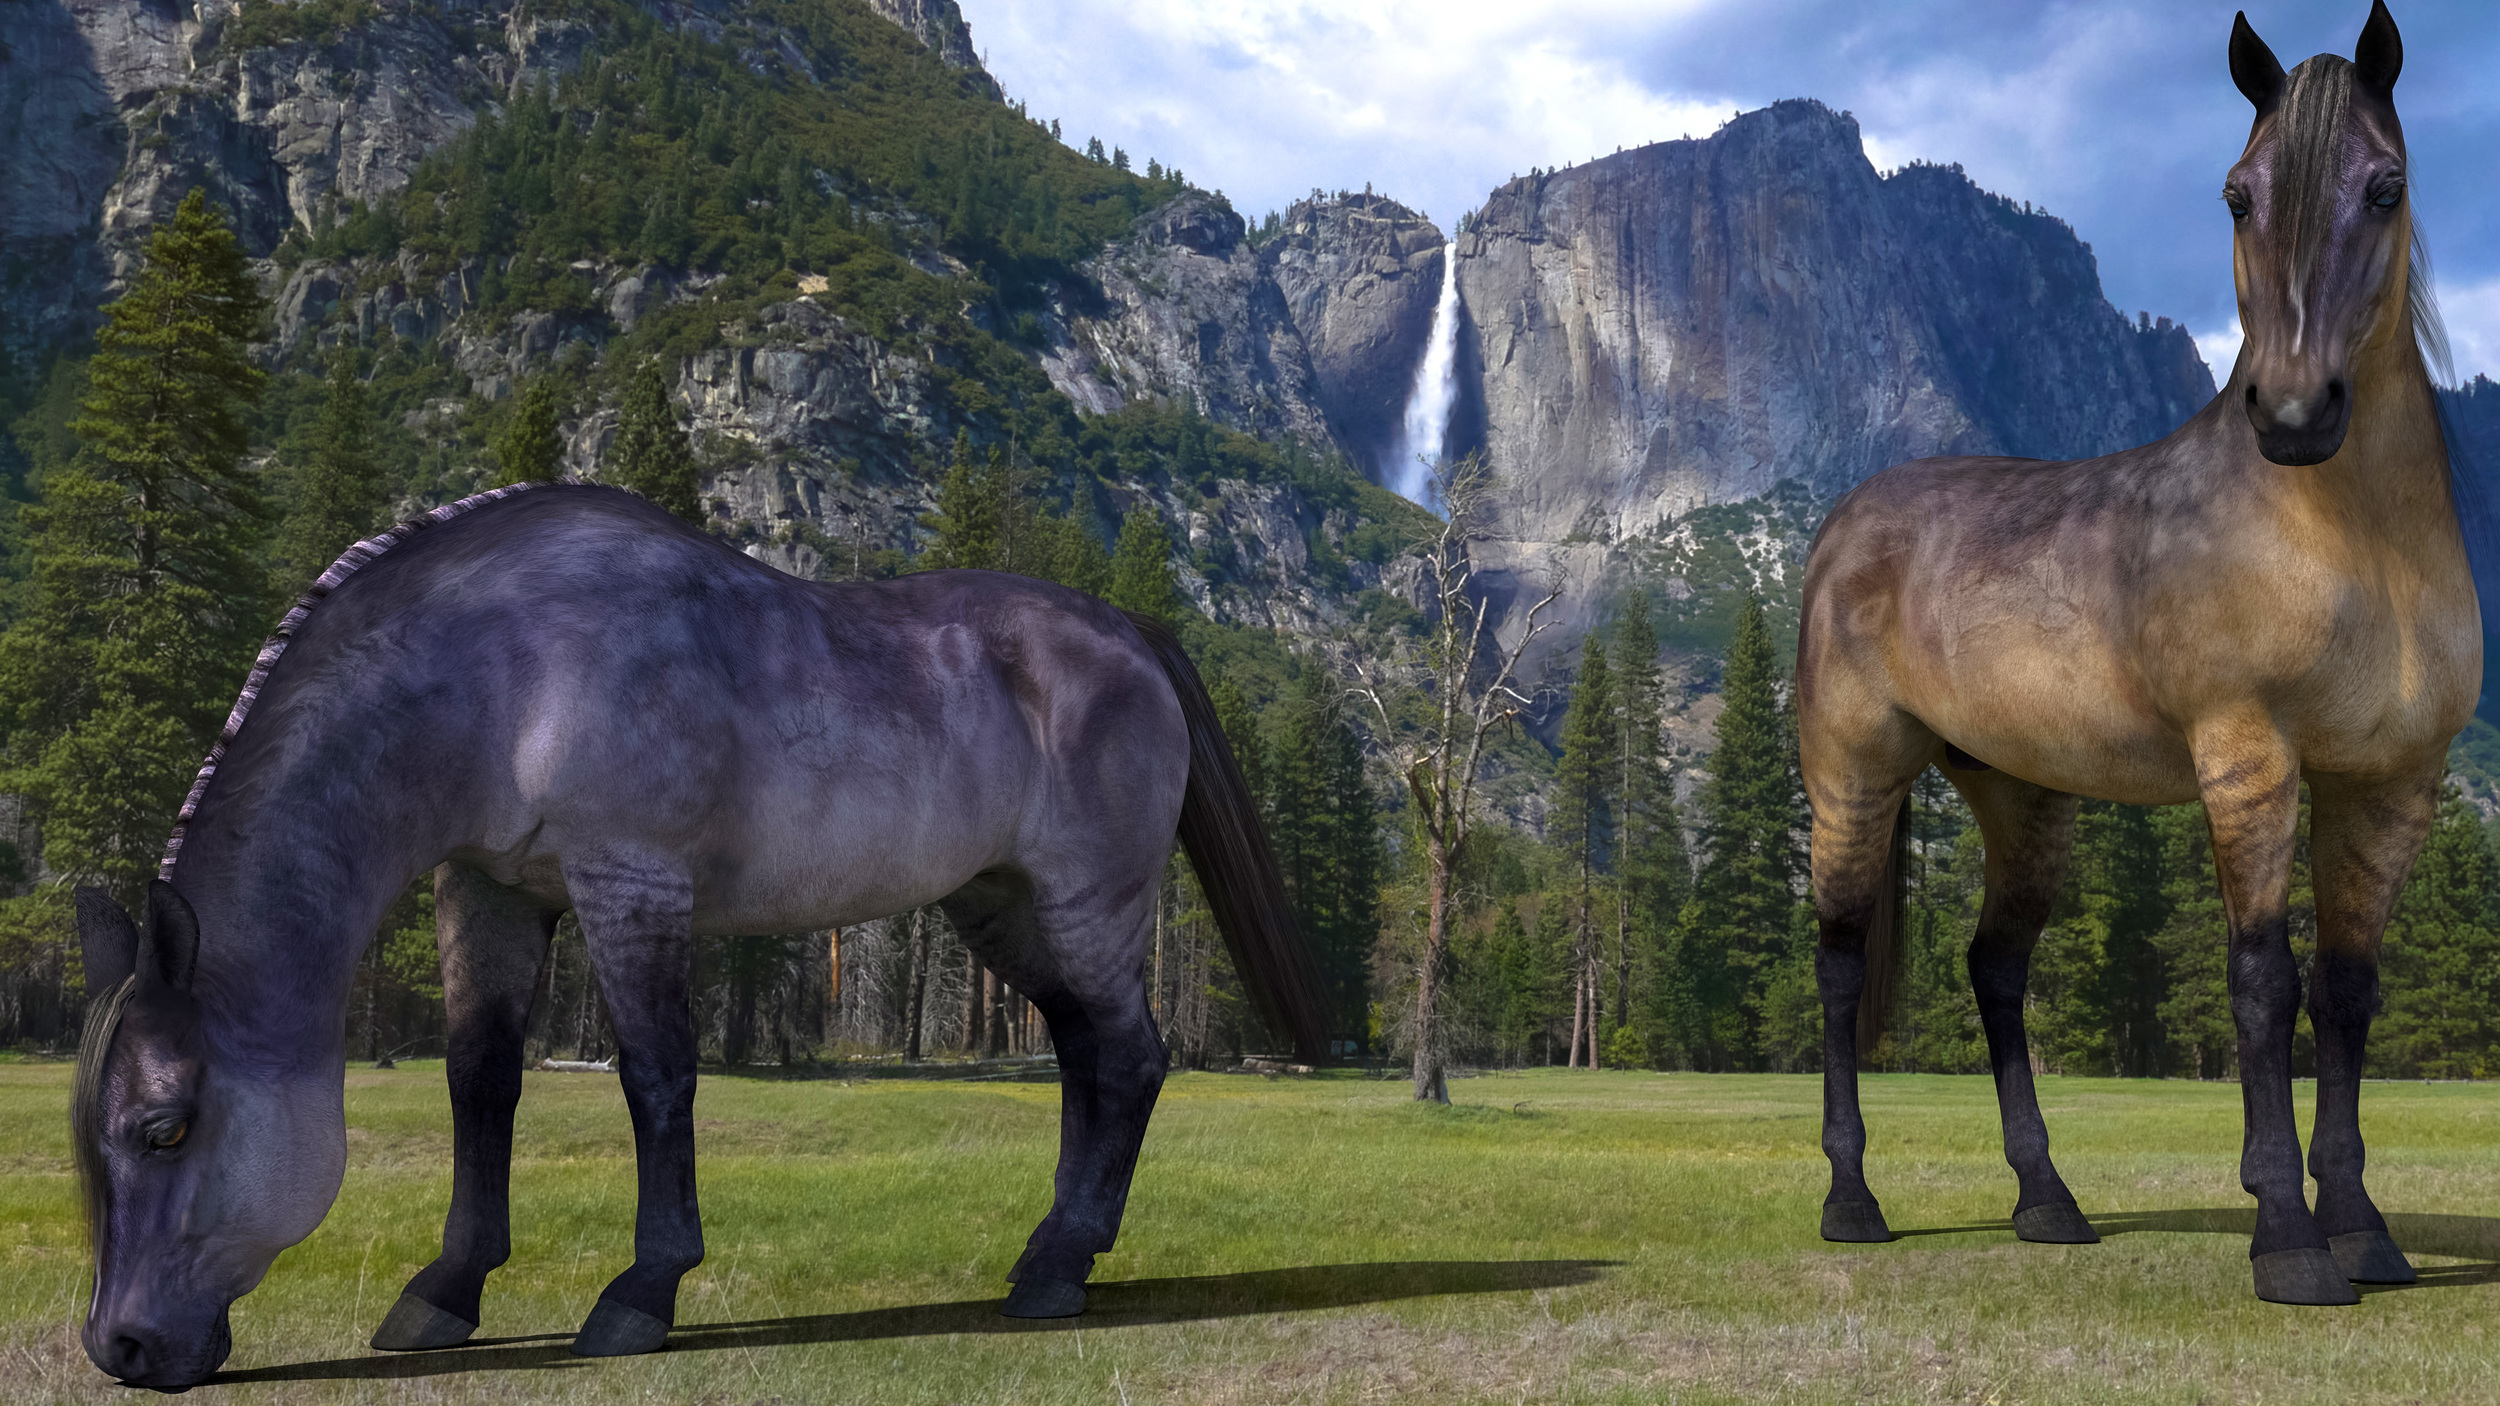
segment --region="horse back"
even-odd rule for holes
[[[699,930],[768,932],[863,920],[934,901],[978,873],[1082,847],[1067,832],[1091,824],[1093,843],[1169,844],[1189,763],[1179,707],[1152,656],[1116,610],[1073,591],[1002,573],[942,571],[871,583],[809,583],[761,564],[619,492],[560,488],[525,494],[377,562],[372,577],[323,606],[326,641],[302,640],[300,682],[318,689],[317,657],[363,657],[359,689],[371,701],[378,672],[403,680],[391,712],[414,715],[410,751],[459,760],[458,782],[437,808],[456,817],[451,855],[561,903],[566,856],[626,849],[681,865],[693,883]]]

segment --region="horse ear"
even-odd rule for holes
[[[74,891],[74,904],[86,985],[90,999],[99,999],[120,986],[135,970],[139,934],[127,912],[102,888],[81,885]]]
[[[2262,116],[2271,111],[2279,100],[2286,85],[2286,75],[2278,59],[2249,24],[2243,11],[2236,15],[2229,50],[2229,66],[2235,84]]]
[[[2355,81],[2383,96],[2391,93],[2401,70],[2403,57],[2401,35],[2383,0],[2374,0],[2373,10],[2357,43],[2354,62]]]
[[[169,882],[151,879],[148,888],[148,919],[147,944],[154,961],[154,972],[176,990],[188,990],[196,963],[199,935],[196,917],[189,905]]]

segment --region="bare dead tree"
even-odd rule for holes
[[[1454,873],[1472,826],[1474,791],[1488,739],[1532,700],[1518,688],[1516,669],[1531,644],[1552,622],[1540,618],[1564,593],[1559,566],[1545,579],[1543,596],[1522,617],[1517,637],[1505,647],[1494,633],[1497,610],[1476,587],[1473,544],[1491,538],[1499,479],[1481,454],[1470,454],[1435,467],[1432,484],[1447,517],[1422,554],[1437,609],[1421,639],[1398,639],[1373,661],[1357,660],[1355,695],[1367,701],[1378,720],[1380,745],[1405,782],[1413,803],[1415,829],[1427,859],[1425,941],[1418,968],[1412,1024],[1414,1098],[1448,1103],[1439,980],[1447,949]]]
[[[920,1062],[922,1051],[922,1030],[928,973],[929,948],[925,910],[914,910],[910,919],[910,955],[908,1008],[906,1020],[906,1061],[913,1063]]]

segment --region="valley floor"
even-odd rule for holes
[[[349,1073],[350,1172],[329,1221],[236,1307],[228,1373],[194,1400],[243,1402],[1242,1402],[2463,1402],[2500,1397],[2500,1085],[2370,1084],[2363,1097],[2375,1192],[2423,1281],[2340,1310],[2280,1309],[2250,1297],[2234,1085],[2047,1078],[2041,1090],[2064,1173],[2106,1239],[2086,1248],[2019,1244],[2006,1224],[2015,1187],[1999,1156],[1991,1084],[1982,1077],[1875,1076],[1866,1080],[1873,1182],[1901,1239],[1886,1247],[1830,1247],[1815,1237],[1824,1177],[1815,1079],[1545,1070],[1458,1080],[1450,1109],[1412,1105],[1401,1082],[1179,1074],[1169,1083],[1138,1175],[1122,1246],[1099,1265],[1091,1313],[1065,1324],[1022,1325],[994,1316],[1003,1276],[1047,1202],[1058,1089],[1043,1084],[705,1078],[697,1103],[709,1260],[686,1281],[671,1349],[654,1357],[584,1363],[566,1352],[570,1331],[630,1253],[633,1175],[627,1119],[612,1076],[532,1073],[520,1120],[514,1259],[489,1286],[482,1342],[456,1351],[390,1356],[363,1347],[403,1280],[432,1255],[448,1184],[448,1112],[438,1064]],[[88,1270],[66,1150],[67,1065],[0,1064],[0,1390],[10,1403],[129,1401],[87,1364],[75,1341]]]

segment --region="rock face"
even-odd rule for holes
[[[1367,194],[1295,203],[1277,236],[1253,248],[1240,217],[1217,199],[1192,192],[1141,218],[1129,238],[1111,246],[1084,267],[1095,290],[1058,289],[1045,322],[1044,368],[1056,386],[1084,409],[1102,413],[1130,400],[1189,397],[1205,415],[1256,435],[1291,435],[1317,450],[1333,445],[1376,478],[1397,437],[1403,404],[1429,334],[1446,241],[1432,224],[1392,200]]]
[[[1260,251],[1309,355],[1319,407],[1334,438],[1378,482],[1395,478],[1388,461],[1402,438],[1402,413],[1428,339],[1443,274],[1446,240],[1433,224],[1394,201],[1366,193],[1334,201],[1298,202],[1285,215],[1281,232]]]
[[[873,10],[915,36],[949,66],[964,71],[980,90],[995,98],[1003,96],[994,78],[986,72],[972,43],[969,28],[954,0],[867,0]]]
[[[230,212],[247,249],[265,255],[295,226],[309,226],[329,197],[365,202],[403,187],[423,158],[470,127],[480,111],[506,100],[519,85],[576,68],[593,38],[588,24],[507,0],[380,0],[353,27],[265,44],[230,43],[241,0],[0,0],[6,8],[0,35],[0,353],[23,359],[82,331],[135,258],[139,240],[197,184]],[[979,64],[955,0],[875,0],[871,8],[915,35],[992,97],[999,90]],[[718,38],[738,15],[736,0],[673,0],[657,7],[664,22]]]
[[[12,0],[5,49],[0,49],[0,169],[0,232],[9,239],[6,266],[0,268],[0,332],[12,354],[50,346],[83,327],[136,258],[139,242],[196,184],[228,210],[247,249],[265,254],[331,199],[366,201],[401,188],[422,158],[472,125],[479,109],[503,99],[517,83],[578,64],[589,31],[575,20],[535,18],[504,0],[442,0],[424,5],[384,4],[354,30],[269,44],[228,43],[239,0]]]
[[[201,26],[178,6],[158,0],[12,0],[0,31],[0,352],[16,358],[52,345],[83,327],[106,277],[107,263],[97,238],[107,200],[133,139],[122,116],[188,71]]]
[[[1919,167],[1880,177],[1864,157],[1855,121],[1813,102],[1791,101],[1739,117],[1708,140],[1667,142],[1499,188],[1458,241],[1464,309],[1461,442],[1483,445],[1514,479],[1514,529],[1529,541],[1619,540],[1703,504],[1756,498],[1787,478],[1830,496],[1897,460],[1946,452],[2081,458],[2159,437],[2212,397],[2214,385],[2183,328],[2128,320],[2102,300],[2091,253],[2063,223],[1979,190],[1953,168]]]
[[[1082,409],[1104,412],[1130,400],[1188,397],[1208,417],[1261,436],[1289,435],[1314,445],[1326,442],[1327,432],[1306,347],[1259,253],[1247,243],[1242,219],[1218,199],[1192,191],[1141,217],[1128,239],[1109,245],[1084,267],[1101,291],[1098,300],[1064,288],[1055,294],[1045,324],[1049,344],[1042,363],[1052,382]]]

